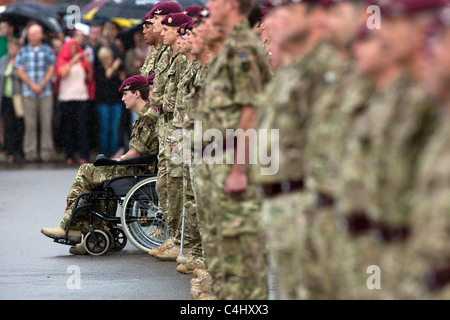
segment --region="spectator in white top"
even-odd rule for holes
[[[57,81],[58,99],[60,103],[61,113],[62,142],[66,156],[66,163],[71,165],[74,161],[74,154],[77,149],[80,151],[79,164],[89,162],[90,150],[88,121],[90,96],[89,93],[89,84],[91,84],[94,77],[93,72],[93,67],[90,61],[88,52],[84,51],[75,39],[71,38],[65,42],[57,58],[56,71]]]

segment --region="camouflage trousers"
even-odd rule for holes
[[[274,269],[277,285],[277,294],[280,299],[310,299],[314,300],[325,299],[335,300],[348,299],[416,299],[424,296],[420,287],[423,282],[420,278],[422,274],[420,265],[413,256],[411,241],[387,241],[381,237],[379,231],[373,230],[356,235],[349,230],[347,217],[335,206],[318,206],[318,197],[315,191],[306,189],[300,192],[284,194],[264,202],[262,220],[266,231],[272,264]]]
[[[192,254],[196,256],[203,256],[203,251],[200,231],[199,227],[199,223],[197,213],[197,207],[193,182],[194,170],[192,164],[184,163],[184,161],[182,165],[183,173],[183,200],[185,220],[185,227],[183,243],[184,247],[192,249]]]
[[[309,287],[310,287],[308,274],[314,273],[315,265],[310,248],[308,222],[308,208],[312,208],[314,199],[310,199],[306,197],[300,192],[285,193],[269,199],[264,199],[261,214],[261,219],[269,252],[270,264],[273,270],[275,277],[277,298],[284,300],[291,299],[295,300],[300,299],[308,299],[310,296]]]
[[[157,131],[159,144],[157,173],[156,190],[160,207],[166,222],[170,221],[168,205],[167,180],[167,159],[165,150],[167,137],[166,138],[165,122],[164,117],[160,116],[157,121]],[[169,225],[168,229],[171,237],[174,235],[174,231]]]
[[[413,211],[411,218],[412,232],[408,246],[404,253],[408,254],[405,259],[406,269],[410,278],[410,282],[416,282],[414,299],[441,300],[450,300],[449,263],[450,249],[449,244],[449,216],[443,213],[448,212],[448,201],[450,194],[449,189],[440,186],[439,190],[432,192],[420,193],[414,198]]]
[[[197,198],[197,209],[206,264],[212,280],[212,292],[220,299],[267,299],[268,293],[267,275],[268,271],[263,234],[260,225],[259,216],[261,203],[256,185],[250,180],[247,190],[240,194],[231,197],[225,194],[224,189],[225,182],[231,171],[232,165],[210,165],[203,163],[195,166],[195,190]]]
[[[159,153],[158,156],[158,173],[157,177],[156,188],[161,208],[167,224],[170,236],[174,239],[176,243],[180,243],[181,233],[181,221],[183,201],[183,171],[181,167],[181,163],[174,162],[172,151],[176,142],[174,140],[172,136],[174,129],[171,121],[167,121],[161,116],[158,120]]]
[[[80,166],[71,188],[68,194],[66,202],[66,207],[63,218],[60,224],[63,229],[65,229],[71,216],[75,200],[82,193],[101,189],[103,182],[105,181],[121,175],[133,173],[133,168],[121,166],[101,166],[97,167],[90,163],[88,164],[83,164]],[[74,223],[71,224],[71,229],[80,230],[85,234],[88,232],[89,223],[87,217],[88,211],[79,213]],[[108,203],[101,203],[95,204],[94,210],[101,213],[106,208],[111,215],[116,214],[117,204],[115,201]],[[103,220],[95,219],[94,224],[95,229],[101,229],[105,224]]]
[[[178,140],[178,136],[174,134],[178,131],[173,125],[173,120],[166,123],[167,138],[166,142],[167,172],[167,182],[168,204],[169,212],[174,230],[174,239],[175,243],[180,244],[181,240],[182,210],[183,212],[183,171],[180,150],[181,145]],[[188,247],[189,243],[185,245]]]

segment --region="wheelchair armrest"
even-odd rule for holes
[[[154,160],[156,160],[157,155],[155,154],[147,155],[131,159],[120,161],[116,161],[112,159],[108,158],[107,158],[102,154],[100,154],[93,163],[96,166],[119,166],[117,165],[126,166],[143,166],[151,164]]]

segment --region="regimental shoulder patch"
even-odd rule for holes
[[[241,70],[246,73],[250,70],[250,62],[248,61],[249,55],[246,53],[242,53],[240,56],[240,57],[242,60],[241,66]]]

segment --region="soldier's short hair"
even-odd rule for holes
[[[139,89],[133,90],[129,90],[133,93],[136,93],[134,92],[139,91],[142,99],[145,101],[147,101],[149,99],[149,95],[150,89],[148,85],[147,87],[144,87]]]
[[[248,16],[254,5],[254,1],[252,0],[235,0],[238,2],[239,6],[239,13],[243,15]]]

